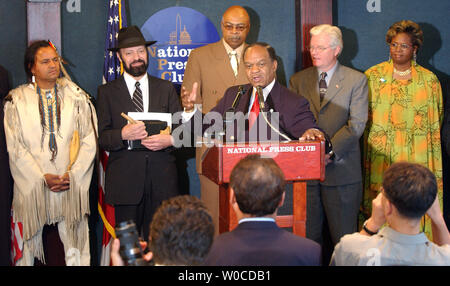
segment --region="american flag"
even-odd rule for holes
[[[118,78],[121,74],[121,67],[120,62],[115,52],[112,52],[107,49],[116,47],[118,39],[118,33],[121,28],[127,26],[126,19],[125,9],[122,0],[106,0],[109,2],[107,22],[107,33],[105,39],[105,45],[104,56],[105,58],[103,72],[103,83],[108,82]]]
[[[122,0],[106,0],[109,2],[107,24],[107,33],[105,39],[104,61],[103,76],[103,83],[111,81],[120,77],[122,69],[120,62],[115,53],[108,50],[110,48],[117,46],[118,38],[118,33],[121,28],[127,26],[126,19],[125,8]],[[109,154],[101,149],[99,169],[99,192],[98,209],[104,225],[103,229],[102,250],[100,265],[105,266],[110,266],[110,250],[112,242],[112,238],[115,237],[114,229],[115,223],[114,207],[105,203],[104,196],[105,196],[104,185],[105,172]]]
[[[11,260],[12,265],[15,265],[18,260],[23,257],[23,224],[20,222],[16,222],[16,224],[13,220],[13,210],[11,210],[11,256],[12,262]]]

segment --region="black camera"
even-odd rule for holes
[[[147,266],[150,264],[143,259],[143,252],[140,246],[138,232],[135,223],[131,220],[127,220],[119,223],[115,228],[116,236],[120,241],[120,248],[119,252],[126,266]]]

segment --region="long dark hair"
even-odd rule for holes
[[[33,75],[31,71],[31,70],[35,63],[35,58],[37,51],[41,48],[46,47],[50,47],[50,45],[48,41],[43,40],[39,40],[30,44],[26,50],[24,60],[24,66],[25,70],[28,79],[30,82]]]

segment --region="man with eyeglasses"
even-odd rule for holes
[[[198,48],[192,51],[189,57],[185,71],[182,89],[190,92],[194,82],[198,82],[198,89],[197,106],[202,108],[203,113],[207,113],[215,106],[225,93],[226,89],[232,86],[246,84],[248,81],[243,63],[243,53],[244,49],[247,45],[245,41],[250,29],[250,19],[246,10],[240,6],[231,6],[224,13],[221,20],[222,39],[217,42]],[[204,201],[211,201],[218,204],[219,197],[218,186],[202,175],[201,162],[202,148],[196,148],[196,168],[201,185],[201,196]],[[215,223],[218,223],[218,210],[211,210]],[[200,195],[191,191],[191,195]],[[198,179],[191,175],[191,180]]]
[[[326,247],[330,237],[334,246],[344,234],[356,232],[359,206],[362,198],[362,178],[359,140],[364,131],[368,113],[368,89],[366,77],[360,72],[341,65],[337,59],[343,48],[342,34],[338,27],[325,24],[313,27],[310,31],[311,38],[309,49],[312,60],[313,66],[294,74],[290,80],[290,89],[307,99],[319,127],[330,136],[333,147],[333,153],[326,155],[327,164],[324,182],[313,181],[307,183],[307,210],[306,237],[314,240],[324,246],[324,264],[330,257],[333,247]],[[323,233],[328,221],[329,236],[325,237]]]

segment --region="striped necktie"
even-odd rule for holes
[[[230,61],[235,77],[237,76],[238,72],[238,66],[237,53],[236,51],[232,51],[229,53],[230,57]]]
[[[133,94],[133,98],[132,100],[134,104],[136,112],[144,112],[142,92],[140,88],[140,83],[137,81],[135,85],[136,88]]]

